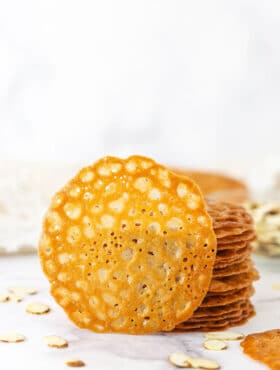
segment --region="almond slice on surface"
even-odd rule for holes
[[[33,288],[15,287],[9,287],[8,290],[10,293],[9,292],[9,297],[10,301],[15,302],[21,302],[25,297],[25,296],[29,294],[30,295],[36,294],[38,292]]]
[[[26,312],[33,314],[37,314],[38,315],[48,313],[50,311],[50,307],[44,304],[38,303],[29,303],[26,307]]]
[[[37,290],[34,288],[29,288],[17,286],[13,287],[9,287],[9,289],[8,289],[11,293],[23,295],[33,295],[37,293]]]
[[[27,288],[26,291],[27,294],[30,295],[34,295],[38,293],[38,291],[34,288]]]
[[[190,363],[191,367],[195,368],[204,369],[219,369],[220,367],[220,366],[216,361],[203,358],[191,358],[191,359]]]
[[[226,331],[222,332],[222,331],[220,332],[211,332],[205,333],[206,340],[207,339],[213,339],[222,341],[239,340],[245,337],[244,336],[242,333],[241,333],[230,331]]]
[[[44,341],[49,347],[58,348],[64,348],[68,347],[68,345],[67,341],[63,338],[59,336],[52,335],[50,336],[46,336],[44,337]]]
[[[16,302],[16,303],[20,302],[24,299],[24,295],[20,293],[10,293],[9,296],[9,300],[12,302]]]
[[[0,342],[13,343],[21,342],[25,340],[25,338],[22,334],[16,333],[12,333],[12,332],[10,333],[6,333],[0,334]]]
[[[190,366],[190,360],[191,358],[185,354],[181,352],[175,352],[168,356],[168,358],[169,362],[175,366],[181,368],[189,368]]]
[[[7,293],[3,293],[1,294],[0,295],[0,302],[6,302],[10,300],[10,295]]]
[[[85,365],[85,364],[82,360],[76,359],[67,359],[65,362],[66,365],[70,367],[84,367]]]
[[[218,351],[222,350],[227,349],[227,343],[221,340],[211,339],[207,340],[206,340],[203,345],[204,347],[205,348],[209,350]]]

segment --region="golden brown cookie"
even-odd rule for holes
[[[275,329],[260,333],[256,333],[248,335],[241,343],[244,353],[248,355],[254,359],[263,363],[267,365],[270,369],[275,370],[280,370],[280,350],[279,352],[280,344],[280,329]]]
[[[240,309],[241,306],[245,304],[248,300],[246,299],[244,300],[236,301],[236,302],[225,305],[220,306],[208,307],[199,307],[194,313],[192,317],[192,318],[210,316],[208,317],[214,316],[214,317],[232,312]]]
[[[249,199],[249,192],[247,187],[244,183],[239,180],[222,174],[209,172],[190,170],[185,169],[173,168],[173,172],[192,178],[199,186],[203,194],[211,199],[218,201],[226,201],[236,203],[241,203]]]
[[[244,262],[237,263],[227,266],[223,268],[215,269],[213,271],[213,279],[223,277],[231,276],[236,275],[250,271],[253,267],[253,263],[251,259],[249,258],[248,258],[243,261]]]
[[[243,288],[235,290],[228,294],[224,294],[208,295],[205,297],[200,307],[212,307],[225,305],[242,300],[246,299],[253,295],[255,289],[251,286]]]
[[[237,309],[230,311],[232,312],[219,314],[215,316],[214,316],[194,317],[194,314],[192,318],[187,321],[187,323],[203,323],[211,321],[215,321],[220,320],[237,318],[241,316],[244,310],[245,309],[249,307],[249,301],[247,300],[246,302]]]
[[[252,251],[250,247],[247,252],[248,253],[243,253],[243,254],[237,257],[232,259],[231,261],[227,260],[223,261],[216,261],[214,266],[216,270],[217,269],[229,267],[235,264],[240,263],[250,258]]]
[[[248,307],[244,308],[240,316],[236,318],[223,319],[204,322],[205,323],[192,323],[186,322],[181,324],[177,326],[177,329],[187,331],[192,331],[196,330],[203,331],[215,331],[224,330],[230,327],[235,326],[241,325],[245,324],[248,320],[250,318],[254,316],[255,314],[254,308],[253,308],[252,304],[249,304]]]
[[[51,284],[51,293],[67,314],[78,326],[100,332],[147,333],[162,330],[171,330],[177,324],[188,319],[204,298],[209,286],[216,254],[216,239],[203,197],[197,185],[189,178],[177,176],[151,159],[138,156],[133,156],[124,160],[112,157],[105,157],[92,165],[84,168],[55,195],[45,218],[39,249],[41,264]]]
[[[240,289],[246,287],[250,285],[256,280],[259,278],[259,275],[255,269],[250,270],[252,271],[241,273],[238,275],[216,278],[212,279],[209,289],[209,292],[214,293],[221,293],[231,291],[235,289]]]

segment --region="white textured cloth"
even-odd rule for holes
[[[51,197],[65,182],[75,171],[75,166],[66,165],[30,163],[16,161],[0,162],[0,253],[13,252],[17,251],[28,252],[35,248],[38,241],[43,214],[46,210]]]
[[[53,194],[61,188],[70,178],[74,176],[80,167],[89,163],[80,163],[66,164],[54,162],[40,162],[4,161],[0,163],[0,253],[28,252],[36,250],[43,218]],[[273,185],[277,174],[277,166],[273,165],[274,161],[260,163],[252,169],[240,164],[239,166],[232,167],[230,173],[244,179],[249,185],[254,198],[258,200],[263,200],[280,199],[280,187],[278,183],[278,189]],[[229,173],[229,169],[217,166],[221,172]]]

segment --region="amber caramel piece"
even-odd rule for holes
[[[267,365],[273,370],[280,370],[280,329],[275,329],[259,333],[251,334],[247,336],[241,343],[244,353],[256,360],[261,362]]]

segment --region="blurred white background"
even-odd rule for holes
[[[117,0],[88,1],[56,0],[1,0],[0,5],[0,157],[6,159],[80,161],[91,162],[101,155],[108,154],[126,155],[132,153],[147,154],[162,162],[176,163],[190,167],[233,168],[248,168],[269,161],[269,166],[277,166],[280,155],[279,135],[280,109],[280,3],[276,0],[215,1]]]
[[[150,156],[163,163],[187,167],[218,169],[243,178],[255,192],[263,192],[272,186],[274,175],[280,171],[280,3],[276,0],[213,1],[159,0],[104,0],[100,1],[46,0],[0,0],[0,243],[0,247],[36,244],[43,214],[51,196],[76,170],[78,163],[89,163],[106,154],[124,156],[135,153]]]

